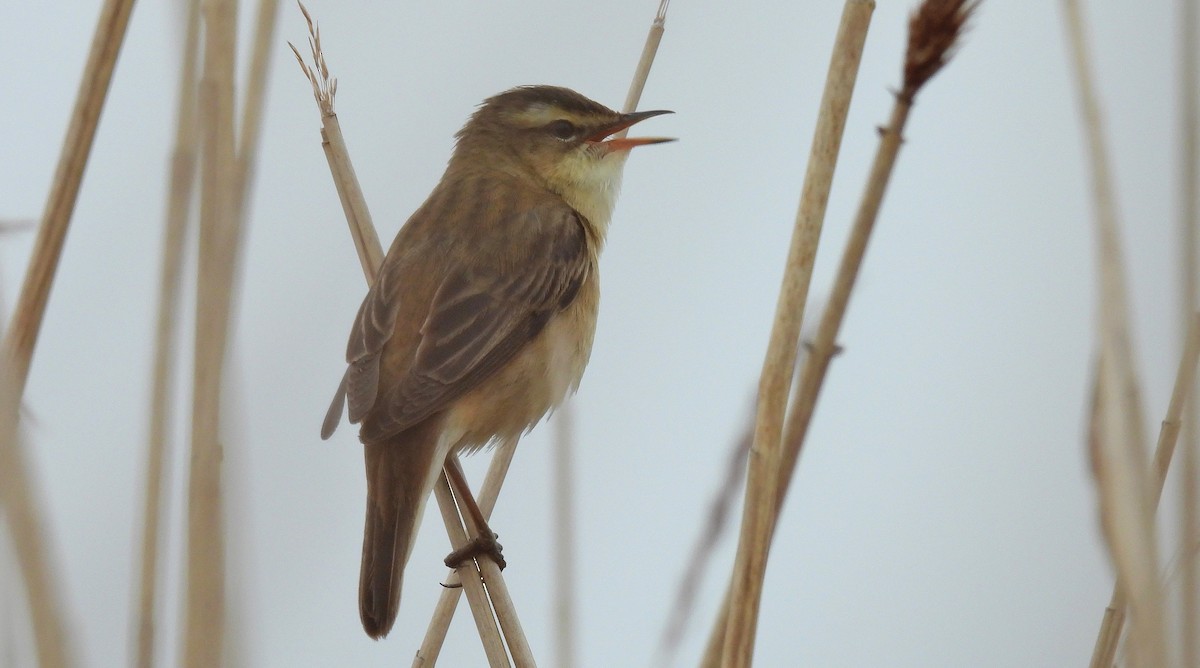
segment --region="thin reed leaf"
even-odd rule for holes
[[[741,489],[748,454],[752,445],[754,430],[754,412],[750,411],[740,436],[734,441],[727,460],[724,476],[712,500],[697,542],[690,552],[690,557],[682,575],[666,626],[657,648],[653,665],[671,665],[682,639],[693,609],[696,596],[702,584],[703,576],[719,541],[729,529],[731,515]],[[724,628],[725,622],[721,621],[715,626]]]

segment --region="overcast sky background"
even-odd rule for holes
[[[1090,198],[1059,2],[985,3],[959,55],[919,98],[851,307],[770,561],[756,656],[761,666],[1074,666],[1086,663],[1113,580],[1100,539],[1082,437],[1095,309]],[[646,123],[642,133],[680,137],[675,144],[639,149],[631,159],[602,265],[603,301],[592,361],[576,400],[580,666],[650,665],[684,566],[739,432],[762,361],[840,3],[676,1],[641,106],[678,112]],[[361,453],[353,428],[320,442],[319,423],[342,372],[345,337],[366,288],[322,152],[312,94],[282,40],[305,41],[305,25],[294,5],[283,3],[229,367],[227,476],[234,616],[240,662],[249,666],[408,666],[438,594],[447,542],[432,511],[408,567],[399,619],[387,641],[371,642],[360,629],[356,604],[364,495]],[[143,3],[135,8],[34,359],[28,393],[32,458],[77,656],[85,667],[129,665],[158,258],[182,29],[176,3]],[[385,245],[439,178],[457,131],[479,100],[517,84],[554,82],[619,108],[657,3],[583,1],[387,3],[310,1],[339,87],[338,110],[360,178]],[[1087,2],[1096,73],[1115,170],[1147,411],[1154,430],[1164,412],[1178,356],[1176,2]],[[0,219],[40,216],[95,23],[99,2],[0,3]],[[897,85],[910,2],[882,2],[874,13],[833,189],[810,301],[822,303]],[[510,565],[505,574],[537,656],[552,664],[550,429],[541,426],[521,444],[494,519]],[[161,660],[178,657],[181,492],[186,458],[175,450]],[[20,664],[30,656],[10,542],[0,539],[0,659]],[[695,665],[726,581],[735,543],[727,537],[715,556],[677,665]],[[0,241],[4,299],[13,304],[32,240],[29,232]],[[483,655],[465,610],[460,611],[441,664],[483,666]],[[1173,527],[1164,540],[1164,562],[1176,550]],[[478,477],[488,458],[477,455],[469,465]]]

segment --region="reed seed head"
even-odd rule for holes
[[[917,91],[930,79],[940,71],[955,53],[960,37],[972,15],[979,5],[980,0],[925,0],[909,17],[909,35],[904,68],[904,84],[899,94],[900,98],[911,103]]]

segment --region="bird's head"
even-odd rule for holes
[[[459,133],[455,160],[492,161],[506,169],[523,171],[561,195],[587,215],[607,218],[620,181],[621,167],[633,147],[673,141],[667,138],[631,138],[614,135],[645,119],[673,112],[658,110],[622,114],[567,88],[551,86],[522,86],[486,99]],[[608,202],[584,202],[598,197]],[[583,211],[600,207],[606,211]]]

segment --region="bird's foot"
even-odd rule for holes
[[[444,562],[449,568],[456,569],[474,558],[485,555],[491,558],[502,571],[506,566],[506,562],[502,555],[502,547],[497,541],[498,535],[486,530],[483,534],[476,536],[462,547],[453,551],[446,557]]]

